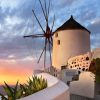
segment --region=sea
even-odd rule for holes
[[[0,93],[3,93],[4,94],[3,86],[0,86]]]

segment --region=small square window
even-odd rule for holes
[[[57,44],[60,45],[60,40],[59,41],[58,39]]]
[[[55,33],[55,37],[58,37],[58,33]]]

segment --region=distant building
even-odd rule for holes
[[[90,31],[88,30],[77,22],[77,20],[76,22],[72,16],[70,16],[72,17],[56,30],[53,38],[53,45],[52,60],[52,65],[58,69],[61,69],[61,65],[62,66],[66,65],[69,58],[80,55],[84,54],[88,52],[90,52],[91,48],[90,50]]]
[[[94,58],[95,59],[96,58],[100,58],[100,48],[95,48],[92,52],[92,60]]]

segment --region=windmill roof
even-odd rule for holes
[[[66,21],[63,25],[58,28],[55,32],[57,31],[64,30],[71,30],[69,29],[76,30],[77,29],[84,30],[88,31],[90,34],[90,31],[76,21],[73,17],[72,15],[69,20]]]

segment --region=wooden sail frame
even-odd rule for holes
[[[49,16],[50,8],[51,3],[50,0],[49,1],[48,7],[47,8],[47,4],[46,0],[44,0],[44,8],[42,3],[41,0],[39,0],[39,3],[41,7],[42,11],[43,14],[46,22],[46,26],[45,31],[43,28],[33,8],[32,11],[32,12],[34,16],[36,19],[36,20],[38,23],[43,33],[44,34],[37,34],[24,36],[24,38],[28,37],[35,38],[44,38],[45,40],[44,48],[43,49],[37,62],[38,63],[39,63],[44,52],[44,69],[46,65],[46,59],[47,45],[48,43],[49,47],[50,61],[51,66],[52,66],[52,62],[51,51],[52,48],[51,48],[53,45],[53,34],[54,36],[53,29],[55,21],[55,14],[54,16],[52,24],[52,26],[50,29],[48,21],[49,19],[48,20]]]

